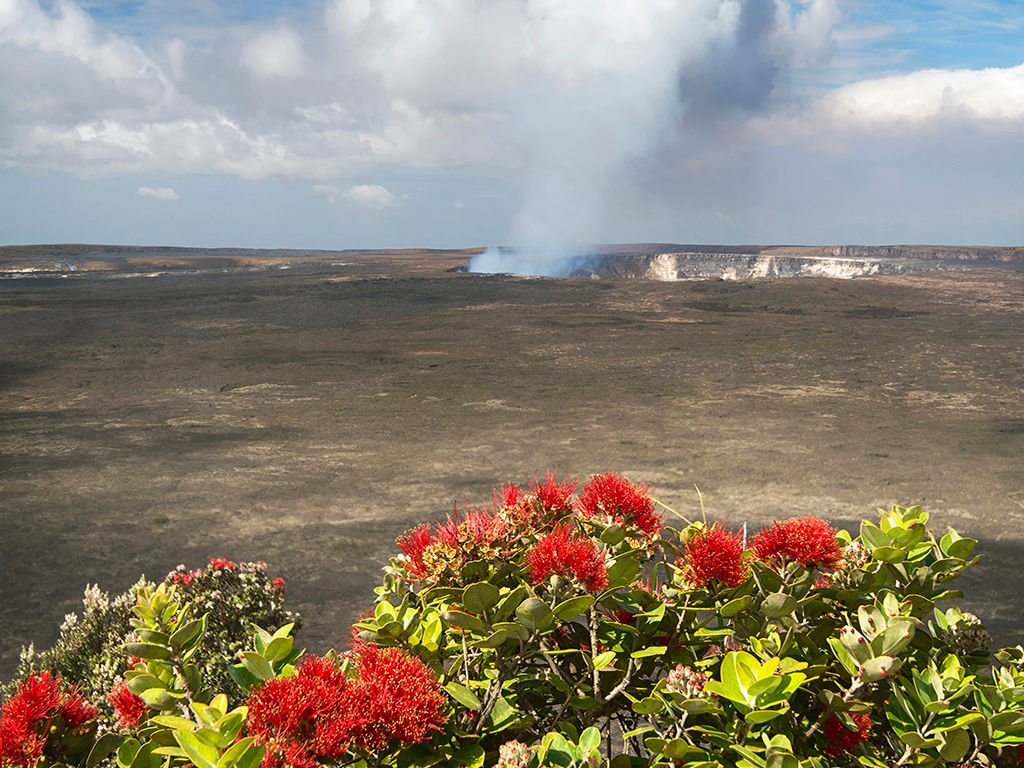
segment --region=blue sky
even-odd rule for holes
[[[1020,244],[1024,241],[1024,15],[1024,5],[1009,1],[735,0],[256,0],[0,0],[0,243],[93,242],[219,246],[340,248],[653,241],[743,243],[931,243]]]

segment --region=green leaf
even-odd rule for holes
[[[164,726],[173,730],[181,730],[192,731],[197,727],[194,721],[179,716],[169,715],[158,715],[151,718],[151,722]]]
[[[484,639],[472,643],[472,647],[477,648],[499,648],[509,637],[508,632],[499,629],[493,632]]]
[[[262,681],[267,681],[273,679],[275,675],[271,665],[263,656],[258,653],[251,651],[247,651],[242,653],[242,663],[249,672]]]
[[[521,584],[504,596],[496,606],[491,617],[496,620],[500,619],[503,620],[511,616],[514,610],[529,594],[529,590],[526,585]]]
[[[843,647],[855,661],[857,664],[862,665],[872,658],[873,654],[871,646],[860,632],[852,627],[848,626],[841,630],[839,639]]]
[[[182,694],[169,691],[165,689],[152,688],[144,691],[139,695],[150,707],[157,709],[173,709],[177,708],[179,700],[182,698]]]
[[[148,629],[138,629],[137,633],[140,639],[144,642],[153,644],[164,645],[168,645],[169,636],[167,633],[160,631]]]
[[[888,535],[874,524],[866,521],[861,523],[860,533],[862,541],[871,549],[884,546],[888,546],[892,543]]]
[[[105,759],[116,749],[119,747],[123,740],[122,736],[116,733],[107,733],[97,739],[93,745],[86,759],[85,768],[94,768]]]
[[[878,633],[883,631],[887,625],[887,620],[885,616],[877,607],[873,606],[860,606],[858,609],[858,621],[861,633],[869,640],[873,639]]]
[[[767,722],[783,714],[785,710],[753,710],[744,716],[745,721],[749,724],[759,724]]]
[[[637,659],[655,656],[662,656],[668,649],[668,647],[663,645],[659,645],[655,646],[651,646],[631,653],[631,658]]]
[[[724,617],[730,617],[738,613],[751,607],[754,603],[754,599],[752,595],[745,595],[729,601],[722,606],[719,610],[719,614]]]
[[[553,624],[554,617],[551,611],[543,601],[535,597],[528,597],[516,610],[516,616],[518,621],[530,630],[543,629]]]
[[[492,708],[491,712],[489,716],[493,727],[491,732],[501,730],[517,719],[520,715],[519,711],[514,707],[503,697],[499,697]]]
[[[272,639],[283,638],[289,636],[291,632],[294,627],[294,622],[283,625],[274,632]],[[269,640],[267,644],[269,645]]]
[[[444,686],[444,690],[454,699],[467,708],[476,711],[480,710],[482,704],[478,697],[467,687],[452,680]]]
[[[529,631],[523,625],[513,622],[496,622],[491,627],[496,631],[503,631],[507,633],[509,637],[514,637],[523,643],[529,638]]]
[[[233,744],[230,748],[225,751],[218,761],[217,768],[228,768],[236,763],[249,749],[253,747],[253,737],[246,737]]]
[[[663,709],[665,705],[663,701],[654,697],[647,697],[633,703],[632,708],[635,713],[642,715],[650,715],[658,713]]]
[[[152,674],[143,674],[128,678],[126,683],[129,690],[137,695],[141,695],[143,691],[153,688],[158,688],[165,689],[168,685]]]
[[[478,582],[465,587],[461,602],[471,613],[480,614],[490,610],[498,604],[500,597],[499,588],[487,582]]]
[[[877,655],[894,656],[906,647],[912,641],[915,631],[913,622],[906,620],[893,620],[885,630],[872,641],[872,651]]]
[[[127,655],[134,656],[149,660],[156,659],[167,659],[172,657],[172,653],[171,649],[163,645],[151,643],[128,643],[123,646]]]
[[[175,739],[197,768],[216,768],[220,755],[216,748],[200,740],[189,731],[174,731]]]
[[[601,741],[601,732],[596,728],[592,726],[585,729],[578,740],[578,745],[585,760],[592,752],[600,747]]]
[[[198,637],[204,625],[204,619],[197,619],[189,622],[180,628],[171,635],[168,641],[169,645],[176,650],[180,650]]]
[[[454,768],[479,768],[483,765],[485,758],[485,750],[477,744],[471,744],[460,749],[452,756],[448,764]]]
[[[238,709],[224,715],[215,725],[216,730],[226,738],[226,744],[230,744],[235,738],[241,730],[245,722],[246,717],[242,710]]]
[[[961,761],[966,755],[971,745],[971,741],[970,736],[966,730],[960,729],[945,732],[942,737],[943,743],[939,751],[940,757],[944,760],[953,763]]]
[[[613,547],[618,545],[626,538],[627,532],[623,526],[617,524],[613,524],[604,529],[601,533],[599,538],[604,543]]]
[[[612,587],[620,586],[628,584],[635,580],[640,568],[639,563],[630,555],[624,554],[617,557],[611,566],[608,570],[608,575],[609,585]]]
[[[765,616],[769,618],[779,618],[793,612],[797,606],[797,602],[792,596],[782,592],[775,592],[767,596],[762,603],[759,610]]]
[[[561,621],[567,621],[587,611],[595,603],[595,598],[591,595],[582,595],[576,597],[570,598],[556,605],[553,611],[555,617]]]
[[[453,610],[445,611],[441,614],[441,619],[450,625],[475,632],[482,633],[486,632],[486,626],[483,621],[479,618],[464,612]]]
[[[593,658],[592,663],[593,668],[599,670],[603,669],[609,666],[615,658],[616,654],[615,651],[605,651]]]
[[[117,749],[117,759],[118,765],[122,768],[129,768],[138,753],[142,747],[142,743],[138,739],[132,738],[128,738],[123,741]]]
[[[871,683],[895,675],[899,670],[901,666],[900,660],[887,656],[878,656],[867,661],[862,665],[861,676],[861,680],[866,683]]]
[[[852,675],[856,674],[858,666],[838,638],[830,637],[828,643],[836,657],[848,673]]]
[[[885,562],[895,563],[900,562],[906,559],[906,554],[905,550],[896,547],[888,546],[881,546],[873,549],[871,554],[873,559]]]
[[[153,750],[153,754],[171,757],[179,757],[187,760],[188,755],[182,748],[175,746],[162,746]]]
[[[266,659],[271,662],[275,662],[286,658],[293,648],[294,642],[294,638],[285,636],[287,637],[275,637],[267,644],[263,654]]]

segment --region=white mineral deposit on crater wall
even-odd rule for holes
[[[661,281],[673,281],[678,279],[678,272],[677,257],[673,254],[658,254],[652,258],[644,277],[646,279]]]
[[[808,276],[830,277],[837,278],[850,278],[869,275],[875,275],[880,273],[880,265],[876,262],[842,260],[838,259],[822,259],[820,260],[809,260],[802,265],[801,274]]]

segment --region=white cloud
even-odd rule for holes
[[[355,204],[370,208],[385,208],[394,205],[399,199],[384,186],[373,184],[365,184],[350,186],[344,193],[344,197]]]
[[[307,62],[302,40],[297,33],[285,27],[262,31],[242,46],[240,56],[241,63],[254,75],[261,78],[298,78],[306,72]]]
[[[167,200],[172,201],[180,199],[178,194],[173,188],[161,187],[157,187],[153,188],[144,186],[140,186],[137,191],[138,197],[147,197],[162,200]]]
[[[1015,120],[1024,117],[1024,64],[1010,68],[992,68],[980,70],[952,70],[932,69],[854,83],[834,90],[822,99],[821,108],[827,116],[836,121],[851,120],[866,124],[901,122],[921,123],[942,118],[957,118],[988,121]]]

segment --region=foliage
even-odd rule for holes
[[[212,688],[231,691],[230,700],[240,704],[224,660],[234,658],[249,642],[252,622],[274,630],[286,624],[299,624],[299,617],[283,608],[285,582],[280,577],[272,578],[266,573],[266,563],[234,562],[215,558],[204,568],[187,570],[181,565],[167,575],[164,584],[177,584],[178,590],[209,613],[206,641],[197,651],[197,661]],[[84,594],[82,615],[68,614],[60,629],[59,638],[51,649],[38,653],[32,645],[22,651],[15,681],[23,679],[33,672],[49,671],[78,686],[82,695],[108,719],[115,714],[110,694],[117,687],[129,665],[129,656],[123,648],[133,630],[130,621],[139,593],[153,588],[154,584],[143,577],[124,593],[112,599],[96,585],[87,586]],[[13,683],[4,688],[4,696],[14,695]]]
[[[113,746],[119,768],[260,768],[351,766],[540,768],[544,766],[734,768],[902,768],[1016,766],[1024,749],[1024,647],[989,653],[991,641],[977,616],[941,604],[962,595],[948,586],[972,562],[975,543],[951,530],[938,538],[927,529],[928,515],[917,507],[893,507],[852,535],[812,516],[777,522],[747,539],[718,522],[667,526],[648,490],[609,472],[581,484],[551,474],[495,490],[493,510],[469,509],[405,533],[378,589],[375,609],[353,626],[353,644],[346,652],[307,657],[294,644],[292,622],[261,625],[251,616],[287,617],[279,601],[263,604],[252,595],[277,590],[261,569],[215,560],[203,571],[176,570],[162,585],[136,584],[120,652],[130,663],[122,678],[106,679],[103,710],[87,726],[90,747],[65,748],[66,728],[52,715],[61,697],[78,696],[52,676],[39,719],[22,694],[43,678],[25,672],[4,707],[4,733],[19,732],[30,750],[2,765],[41,765],[43,756],[93,768]],[[87,611],[100,639],[115,632]],[[95,739],[97,718],[111,732],[102,745]],[[110,650],[110,638],[88,648]]]

